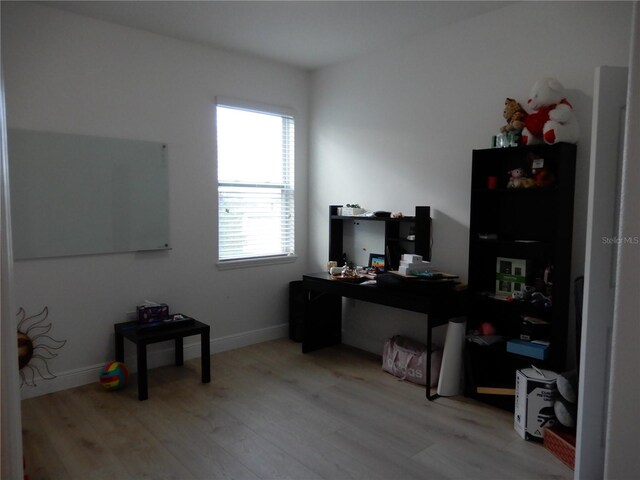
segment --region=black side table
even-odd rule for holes
[[[210,383],[210,350],[209,346],[210,326],[199,321],[195,320],[173,325],[147,327],[141,326],[135,321],[119,323],[114,325],[115,339],[116,361],[124,362],[124,337],[136,344],[137,358],[138,392],[138,400],[146,400],[148,396],[147,345],[170,340],[175,340],[175,363],[177,367],[183,365],[183,338],[199,334],[201,338],[201,371],[202,383]]]

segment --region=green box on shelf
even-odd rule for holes
[[[520,259],[501,257],[497,257],[496,266],[496,296],[501,297],[507,297],[512,295],[516,292],[520,292],[524,291],[526,279],[529,268],[529,262],[524,259]]]

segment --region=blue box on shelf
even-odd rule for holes
[[[544,343],[532,342],[516,339],[507,340],[507,352],[525,356],[541,360],[546,360],[548,357],[548,344]]]

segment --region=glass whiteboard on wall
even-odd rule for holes
[[[14,259],[25,259],[164,249],[169,248],[167,147],[163,143],[13,129],[8,130],[8,150]]]

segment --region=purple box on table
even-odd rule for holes
[[[137,315],[137,319],[138,323],[147,323],[154,322],[166,319],[169,317],[169,309],[168,305],[165,304],[146,306],[136,306]]]

